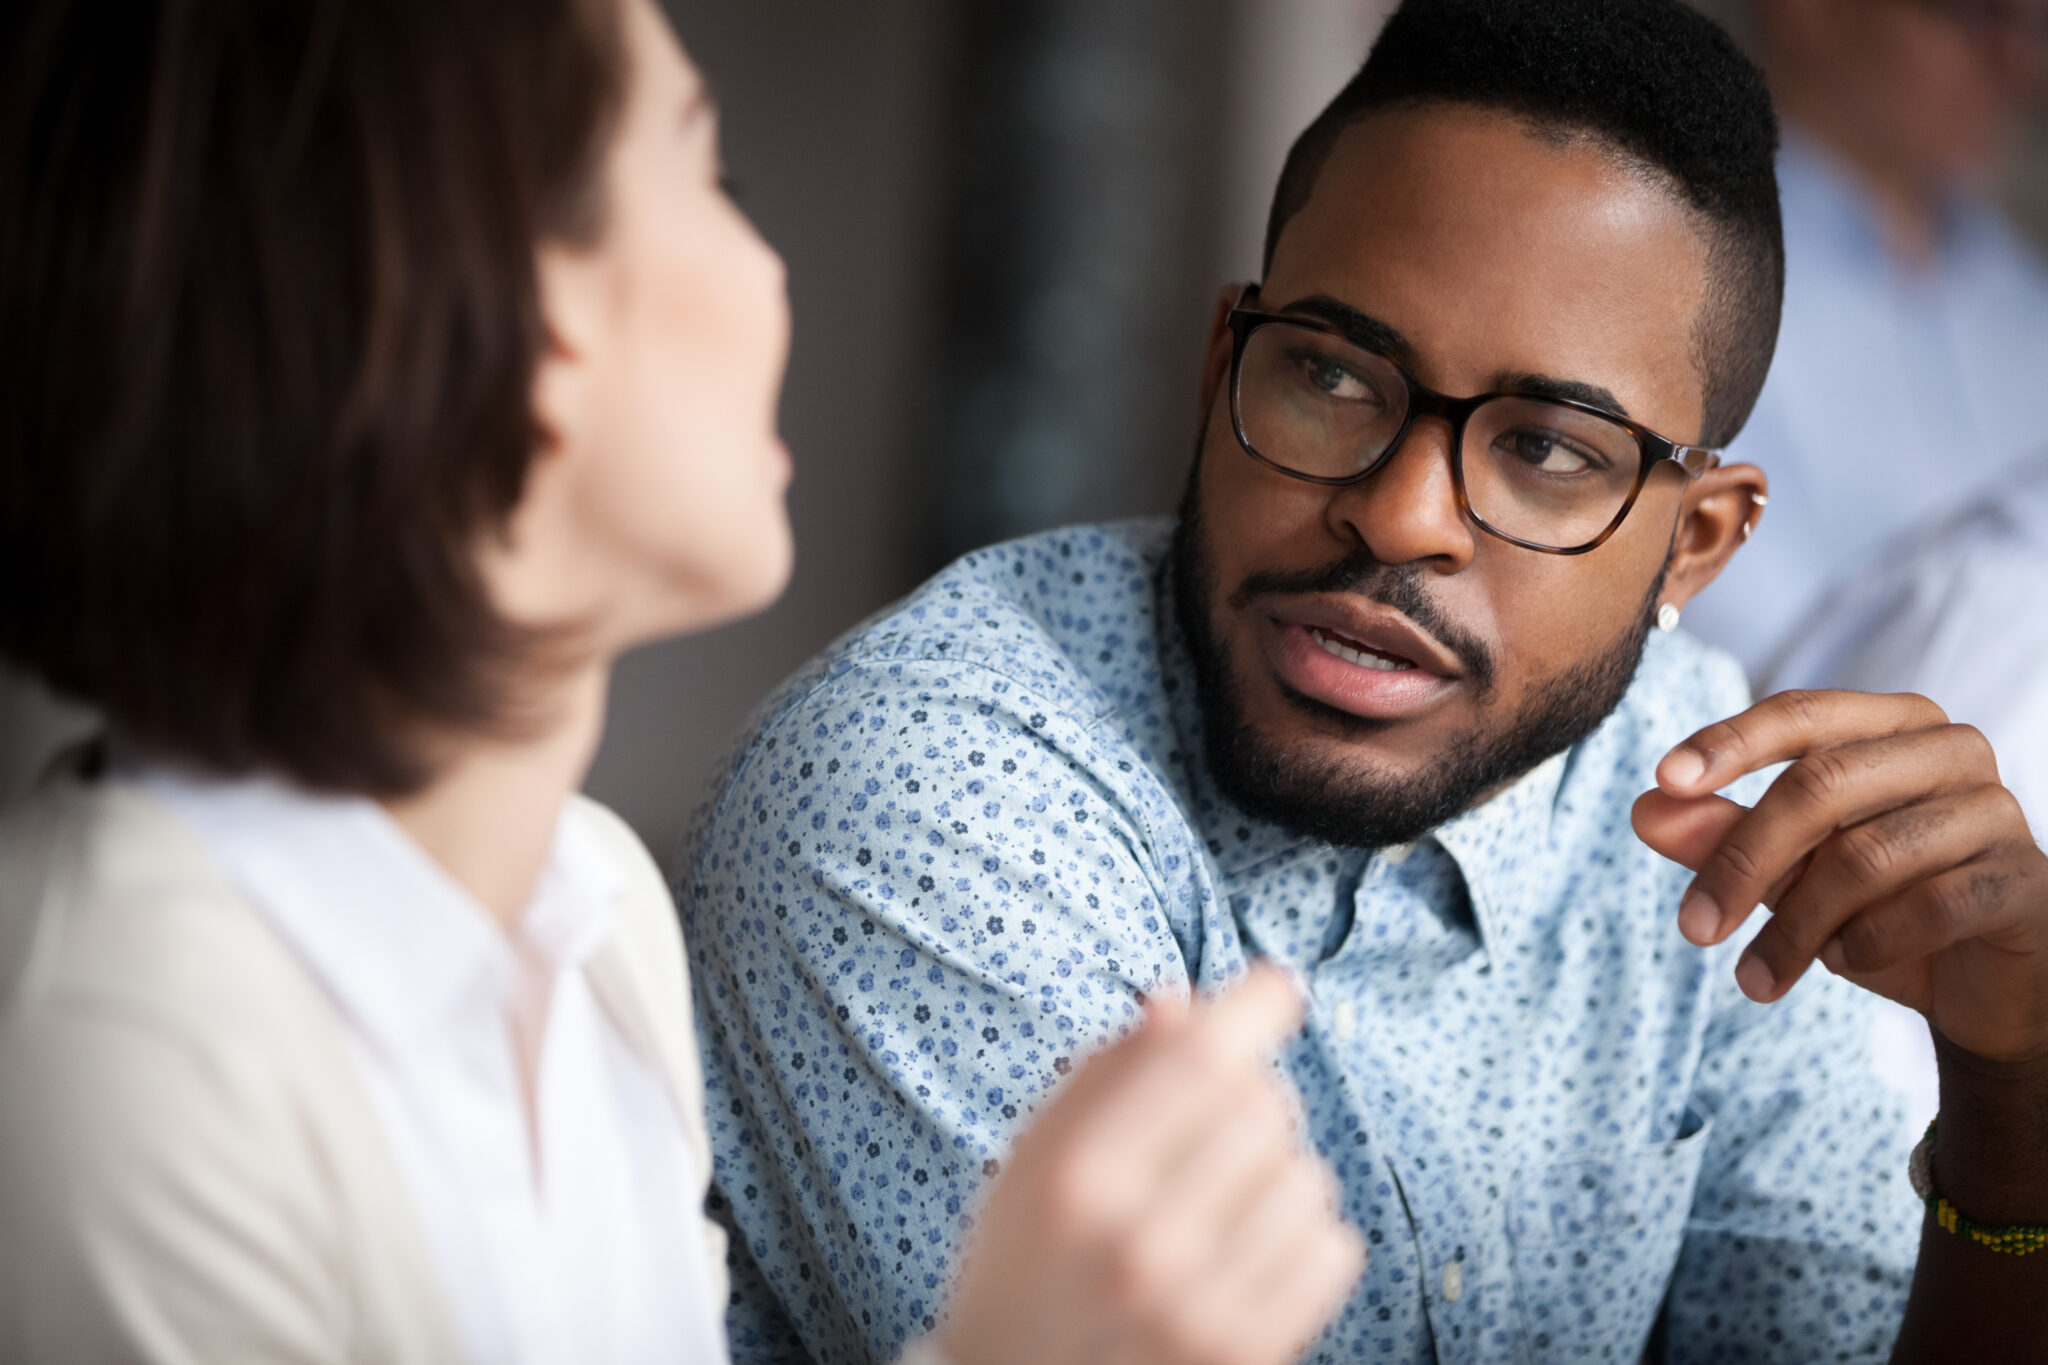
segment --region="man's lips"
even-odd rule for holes
[[[1465,673],[1459,657],[1397,609],[1367,600],[1336,596],[1322,596],[1282,602],[1267,609],[1270,616],[1283,627],[1297,627],[1339,640],[1349,648],[1366,650],[1383,658],[1403,662],[1439,678],[1456,679]]]
[[[1373,719],[1394,719],[1414,715],[1441,700],[1455,688],[1465,673],[1456,655],[1394,608],[1355,599],[1313,598],[1282,603],[1266,610],[1268,629],[1262,632],[1269,661],[1282,681],[1305,696],[1351,714]]]

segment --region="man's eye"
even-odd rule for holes
[[[1378,402],[1379,395],[1367,381],[1338,361],[1324,355],[1308,355],[1303,362],[1308,379],[1317,389],[1342,400],[1358,402]]]
[[[1498,440],[1516,460],[1533,470],[1555,476],[1570,476],[1606,468],[1605,462],[1597,455],[1556,432],[1534,428],[1520,428],[1503,433]]]

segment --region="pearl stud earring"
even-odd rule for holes
[[[1665,602],[1659,607],[1656,618],[1657,628],[1666,633],[1674,631],[1680,623],[1680,608],[1670,602]]]
[[[1761,518],[1763,510],[1769,503],[1768,495],[1756,492],[1751,499],[1755,510],[1749,519],[1745,521],[1741,533],[1742,540],[1746,542],[1751,538]]]

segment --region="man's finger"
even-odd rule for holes
[[[1302,1026],[1306,1005],[1297,976],[1270,962],[1256,962],[1242,979],[1197,1010],[1189,1031],[1193,1045],[1214,1048],[1223,1062],[1263,1063]]]
[[[1718,795],[1681,798],[1655,788],[1637,798],[1632,811],[1632,824],[1639,838],[1658,854],[1697,872],[1720,843],[1748,813],[1748,808]]]
[[[1775,914],[1771,924],[1758,933],[1747,954],[1760,956],[1775,986],[1771,999],[1788,989],[1841,930],[1861,912],[1976,855],[1982,831],[1996,828],[2012,802],[2004,789],[1987,785],[1939,796],[1890,810],[1837,832],[1818,846],[1805,871],[1790,888],[1769,900]]]
[[[1265,1330],[1265,1349],[1278,1360],[1295,1361],[1304,1358],[1327,1322],[1339,1312],[1368,1265],[1367,1241],[1351,1226],[1340,1222],[1302,1239],[1295,1254],[1273,1269],[1266,1284],[1252,1291],[1260,1308],[1257,1325]]]
[[[1750,997],[1764,1003],[1779,999],[1862,911],[1930,878],[1937,877],[1971,855],[1958,852],[1957,831],[1967,839],[1986,805],[1980,794],[1997,790],[1983,787],[1978,792],[1939,798],[1901,808],[1833,835],[1816,850],[1806,874],[1776,903],[1776,913],[1749,944],[1736,968],[1737,980]]]
[[[1655,789],[1638,798],[1633,811],[1633,827],[1645,844],[1669,859],[1699,872],[1723,842],[1749,814],[1751,809],[1717,795],[1680,800]],[[1720,910],[1708,901],[1690,897],[1680,903],[1679,926],[1686,939],[1700,946],[1709,946],[1724,937]],[[1773,907],[1806,869],[1804,859],[1787,868],[1766,890],[1761,901]]]
[[[1947,725],[1947,714],[1926,698],[1910,694],[1885,695],[1834,691],[1785,691],[1766,698],[1738,715],[1704,728],[1671,750],[1660,763],[1656,774],[1659,787],[1673,796],[1697,796],[1716,791],[1748,773],[1828,747]]]
[[[1076,1140],[1116,1152],[1116,1160],[1103,1163],[1118,1169],[1131,1184],[1118,1199],[1142,1198],[1165,1164],[1182,1152],[1219,1111],[1237,1102],[1244,1086],[1258,1079],[1268,1056],[1301,1025],[1305,1004],[1292,976],[1271,964],[1260,963],[1218,997],[1195,1005],[1188,1017],[1164,1028],[1146,1030],[1088,1065],[1101,1067],[1109,1085],[1090,1087],[1090,1104],[1074,1107],[1078,1125]]]
[[[1982,858],[1945,871],[1869,908],[1851,919],[1821,951],[1831,969],[1853,976],[1881,973],[1927,957],[1968,939],[1983,937],[2013,923],[2010,899],[2018,881],[1996,858]]]
[[[1717,942],[1741,925],[1758,904],[1784,892],[1802,861],[1841,829],[1974,782],[1977,756],[1963,727],[1944,727],[1875,740],[1858,741],[1821,749],[1798,760],[1775,780],[1754,809],[1736,823],[1707,858],[1681,903],[1681,923],[1690,926],[1712,922],[1718,927],[1708,942]],[[1959,845],[1952,850],[1951,862],[1966,857],[1975,849]]]
[[[1189,1286],[1190,1318],[1196,1342],[1229,1343],[1218,1359],[1286,1360],[1295,1341],[1320,1325],[1318,1318],[1335,1305],[1312,1299],[1294,1307],[1275,1293],[1290,1272],[1300,1274],[1325,1259],[1336,1262],[1326,1270],[1349,1269],[1356,1240],[1329,1212],[1336,1195],[1336,1181],[1323,1162],[1298,1158],[1266,1184],[1227,1235],[1227,1252],[1202,1281]],[[1325,1295],[1332,1288],[1323,1272],[1315,1275]]]
[[[1113,1271],[1132,1282],[1126,1287],[1136,1294],[1142,1285],[1178,1290],[1204,1269],[1221,1244],[1220,1234],[1233,1226],[1280,1170],[1299,1157],[1288,1128],[1289,1108],[1276,1083],[1269,1082],[1251,1089],[1214,1123],[1191,1135],[1191,1145],[1160,1174],[1148,1212],[1141,1217]]]

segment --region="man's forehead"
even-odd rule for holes
[[[1280,234],[1263,294],[1269,308],[1314,296],[1336,299],[1402,333],[1421,378],[1453,392],[1478,392],[1503,373],[1547,373],[1608,388],[1650,425],[1689,433],[1700,421],[1700,381],[1692,363],[1694,325],[1704,286],[1706,251],[1695,216],[1662,181],[1590,139],[1547,136],[1514,115],[1463,106],[1428,106],[1375,112],[1343,132],[1322,167],[1309,198]]]

